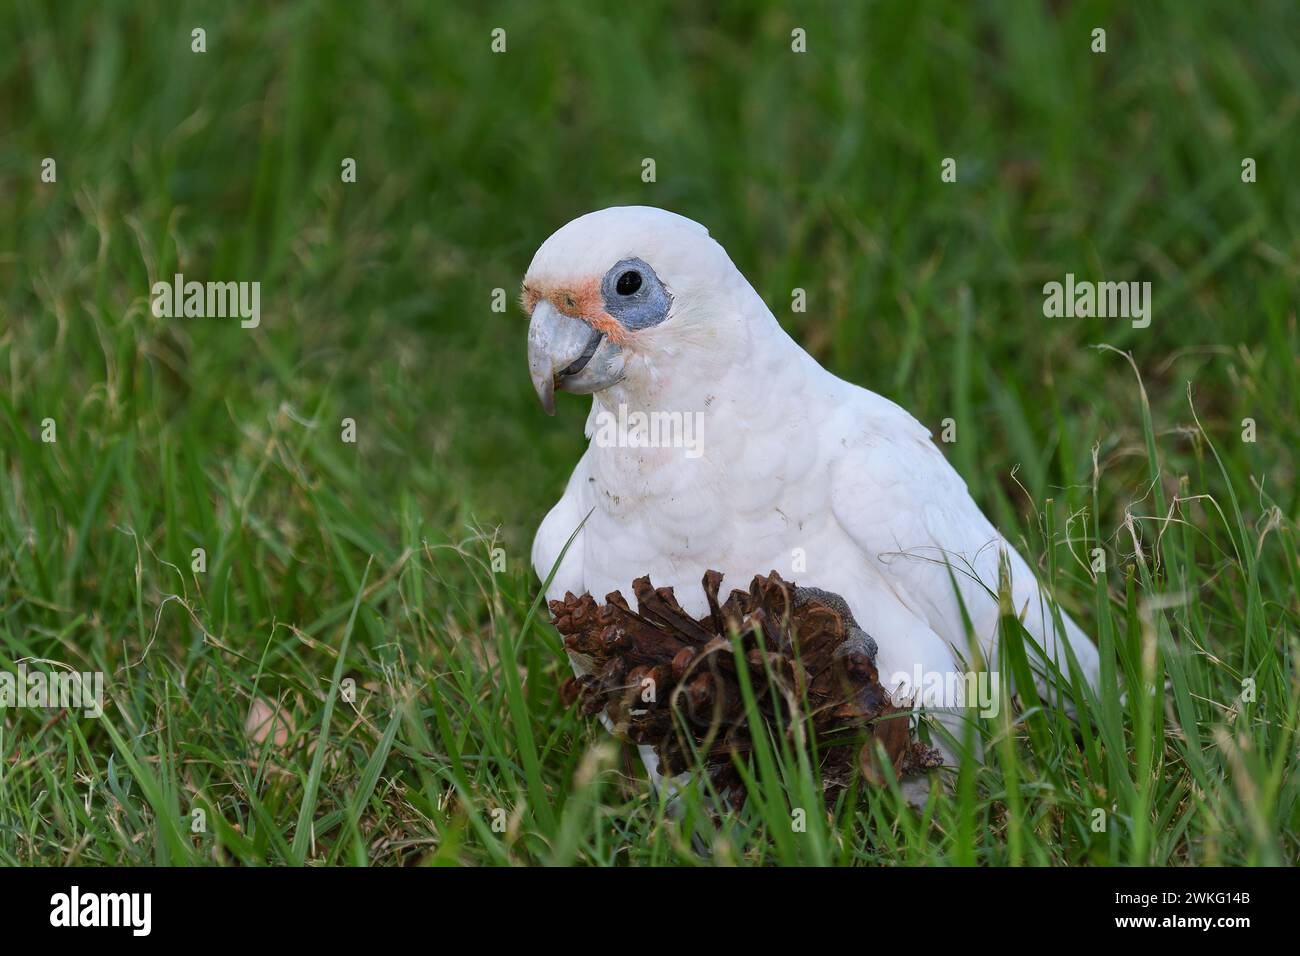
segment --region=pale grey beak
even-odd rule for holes
[[[603,334],[579,319],[559,312],[543,298],[534,307],[528,334],[528,360],[530,375],[542,405],[548,415],[555,414],[554,394],[557,389],[589,395],[621,380],[623,373],[622,349],[608,342]]]

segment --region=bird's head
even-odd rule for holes
[[[618,386],[629,394],[644,393],[671,377],[706,373],[700,361],[725,362],[717,347],[729,338],[737,290],[751,291],[725,252],[702,225],[656,207],[611,207],[574,219],[550,236],[536,252],[523,281],[521,305],[531,318],[527,342],[530,375],[545,410],[553,415],[555,390],[591,395]]]

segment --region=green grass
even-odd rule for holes
[[[25,709],[0,710],[0,863],[489,864],[577,863],[1258,864],[1294,862],[1300,838],[1297,720],[1300,202],[1300,13],[1294,4],[1105,3],[543,4],[123,3],[0,4],[0,672],[33,657],[106,673],[106,716]],[[694,789],[677,821],[649,791],[631,754],[557,701],[567,667],[527,563],[531,535],[582,450],[583,401],[564,399],[555,421],[540,414],[524,369],[524,317],[491,311],[494,288],[513,296],[533,250],[556,227],[587,210],[630,201],[666,206],[707,224],[786,326],[831,370],[899,401],[935,430],[955,418],[959,440],[943,447],[978,500],[1098,640],[1106,673],[1130,692],[1080,700],[1081,726],[1032,700],[974,727],[987,754],[917,813],[891,788],[850,794],[820,813],[807,754],[776,743],[754,764],[748,809],[714,822]],[[151,315],[149,284],[178,270],[189,278],[262,282],[262,326]],[[1043,318],[1041,286],[1064,276],[1153,281],[1154,323]],[[288,741],[256,743],[244,729],[253,699],[274,700],[292,722]],[[792,27],[808,29],[808,54],[790,53]],[[1092,27],[1107,27],[1108,53],[1089,52]],[[192,27],[206,27],[208,53],[190,53]],[[339,182],[342,158],[357,159],[358,182]],[[790,312],[793,287],[807,289],[808,312]],[[958,159],[958,183],[938,178],[946,156]],[[488,49],[496,26],[509,32],[504,56]],[[657,160],[657,183],[640,182],[642,158]],[[39,181],[45,156],[57,159],[57,183]],[[341,442],[341,419],[356,419],[357,444]],[[1258,161],[1258,182],[1240,182],[1245,156]],[[56,420],[57,443],[40,441],[44,418]]]

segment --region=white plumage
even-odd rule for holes
[[[555,302],[570,318],[612,330],[595,356],[609,372],[581,391],[595,390],[586,434],[591,438],[603,415],[660,412],[700,413],[699,447],[636,447],[592,441],[535,537],[532,559],[537,575],[545,581],[570,536],[587,519],[548,588],[548,599],[588,591],[600,598],[648,572],[656,585],[672,585],[683,608],[698,616],[706,611],[700,580],[706,568],[722,570],[730,587],[745,587],[753,575],[775,569],[786,578],[839,593],[878,646],[882,681],[895,673],[961,673],[969,646],[953,581],[989,660],[996,660],[1000,554],[1007,554],[1016,611],[1050,658],[1069,674],[1047,599],[1027,564],[989,522],[923,426],[895,403],[829,374],[791,338],[706,229],[673,213],[646,207],[617,207],[586,215],[562,227],[539,248],[525,278],[525,301]],[[608,324],[615,317],[612,286],[594,300],[590,291],[616,264],[630,259],[648,265],[672,299],[665,319],[635,331]],[[1064,617],[1064,634],[1083,673],[1096,686],[1097,651],[1076,624]]]

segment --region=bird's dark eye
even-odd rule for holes
[[[630,270],[622,273],[618,278],[616,284],[616,290],[619,295],[626,296],[632,295],[638,291],[642,284],[642,277],[640,273],[636,271]]]

